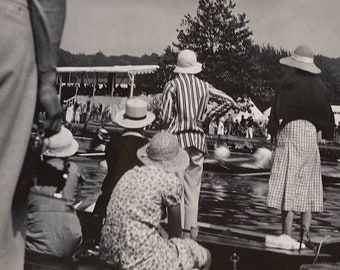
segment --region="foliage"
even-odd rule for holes
[[[280,58],[288,56],[288,52],[282,48],[277,49],[270,45],[260,46],[254,44],[251,38],[252,33],[248,26],[248,21],[245,14],[234,14],[235,3],[231,0],[199,0],[195,17],[189,14],[185,15],[180,25],[176,42],[166,48],[161,56],[154,54],[138,57],[126,55],[116,56],[105,56],[101,51],[91,55],[75,54],[62,50],[59,51],[58,66],[96,66],[125,65],[158,64],[160,67],[156,74],[137,76],[135,94],[154,94],[161,93],[166,82],[174,77],[173,69],[175,65],[178,52],[183,49],[190,49],[196,52],[199,61],[204,64],[202,72],[197,75],[234,98],[242,96],[249,96],[259,109],[263,111],[269,107],[275,91],[283,75],[291,70],[279,63]],[[340,104],[340,58],[330,58],[318,55],[315,58],[315,63],[322,69],[321,78],[326,83],[328,101],[333,104]]]
[[[254,56],[254,60],[257,68],[252,77],[253,81],[252,90],[250,94],[251,97],[254,102],[262,111],[270,107],[271,100],[278,85],[280,80],[287,69],[279,63],[280,58],[285,57],[289,54],[282,49],[278,50],[272,46],[268,44],[268,45],[260,47],[256,45],[253,46],[252,51]]]
[[[94,54],[87,55],[82,53],[78,54],[73,54],[64,50],[60,49],[58,55],[58,66],[101,66],[124,65],[138,65],[157,64],[159,56],[154,53],[150,55],[144,55],[140,57],[134,56],[125,55],[117,56],[106,56],[100,51]]]
[[[200,76],[203,79],[208,81],[217,88],[225,91],[232,95],[240,95],[241,92],[250,93],[251,87],[251,71],[254,66],[253,58],[250,49],[252,45],[251,37],[252,33],[247,26],[248,22],[245,14],[234,15],[233,12],[235,5],[231,0],[200,0],[195,18],[189,14],[185,15],[177,35],[178,43],[172,44],[180,50],[185,49],[191,49],[197,53],[199,61],[204,62],[204,68]]]
[[[332,60],[328,58],[318,55],[316,56],[315,57],[315,62],[318,67],[322,70],[321,75],[320,73],[321,78],[325,84],[327,89],[327,91],[326,95],[329,102],[333,104],[340,104],[340,84],[339,69],[340,65],[340,61],[334,62],[338,65],[334,65]]]

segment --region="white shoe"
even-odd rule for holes
[[[299,242],[296,240],[287,235],[283,234],[279,236],[266,235],[265,239],[265,243],[266,247],[277,248],[291,250],[296,250],[300,248],[300,242]],[[304,243],[301,244],[301,249],[305,249],[306,247]]]

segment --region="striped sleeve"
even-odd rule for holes
[[[200,87],[199,87],[201,94],[202,97],[200,103],[198,107],[198,119],[196,120],[202,121],[203,119],[204,113],[206,113],[208,103],[209,99],[209,94],[208,87],[206,87],[205,82],[201,81],[200,82]]]
[[[171,118],[174,101],[173,99],[174,93],[175,88],[172,82],[172,80],[165,85],[162,95],[161,110],[161,116],[162,126],[164,127],[168,127],[171,121]]]

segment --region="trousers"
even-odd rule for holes
[[[194,147],[190,147],[185,149],[189,156],[190,160],[190,165],[186,170],[183,178],[184,190],[184,213],[183,228],[186,230],[191,230],[192,227],[196,228],[198,220],[198,211],[199,199],[203,169],[204,154],[200,151]]]

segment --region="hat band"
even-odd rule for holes
[[[148,154],[148,157],[153,160],[156,161],[165,161],[169,160],[173,158],[177,155],[179,151],[174,152],[166,154],[167,155],[162,154],[152,153],[151,154],[148,147],[146,150]]]
[[[297,61],[310,64],[313,63],[313,58],[308,57],[300,56],[294,53],[293,54],[291,57],[293,57],[291,58]]]
[[[125,113],[124,115],[124,119],[139,120],[141,120],[146,119],[147,115],[145,115],[141,117],[136,117],[130,116]]]

